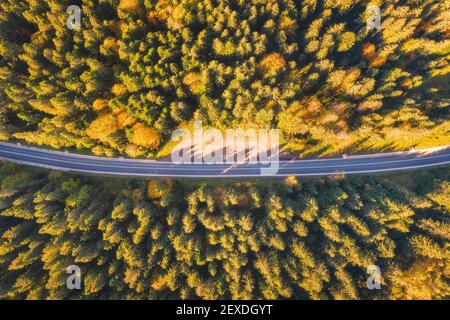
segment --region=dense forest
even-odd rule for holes
[[[282,132],[285,149],[300,154],[326,154],[374,150],[394,150],[450,144],[449,100],[450,2],[440,0],[380,0],[374,1],[336,0],[172,0],[2,0],[0,6],[0,139],[22,141],[33,144],[92,152],[98,155],[140,157],[156,156],[168,141],[173,130],[197,120],[218,128],[279,128]],[[366,9],[369,4],[379,4],[382,15],[381,29],[368,30]],[[68,5],[78,5],[81,9],[82,21],[80,30],[70,30],[66,25]]]
[[[160,180],[144,181],[80,177],[54,172],[23,168],[4,163],[0,169],[0,298],[57,299],[103,298],[130,299],[216,299],[220,298],[249,299],[261,298],[272,299],[437,299],[450,297],[450,172],[418,172],[413,176],[384,176],[368,178],[329,179],[302,181],[292,178],[281,181],[203,182]],[[68,290],[66,286],[66,268],[71,265],[79,265],[82,277],[82,290]],[[368,290],[366,268],[371,265],[379,266],[382,278],[381,290]]]
[[[284,150],[305,157],[450,145],[450,0],[19,0],[0,0],[0,140],[112,157],[151,158],[164,157],[171,146],[170,137],[175,128],[189,128],[196,119],[215,128],[280,128]],[[72,175],[0,162],[0,299],[450,299],[450,171],[446,168],[402,174],[311,179],[203,181],[163,179],[155,180],[130,180]],[[82,290],[68,290],[66,267],[79,265],[82,278]],[[367,6],[377,4],[382,12],[381,29],[367,29]],[[370,290],[367,285],[369,266],[378,266],[381,272],[381,289]],[[67,28],[68,6],[75,5],[81,9],[81,28]]]

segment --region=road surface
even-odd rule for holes
[[[60,152],[22,146],[17,144],[0,143],[0,159],[27,165],[69,172],[110,176],[135,177],[160,177],[215,178],[225,177],[234,178],[242,178],[261,177],[261,169],[268,166],[254,164],[176,164],[169,162],[149,160],[139,160],[116,158],[106,158],[87,156],[64,152]],[[343,157],[344,158],[279,161],[277,164],[279,168],[277,172],[263,175],[267,177],[304,176],[330,176],[344,174],[363,174],[402,171],[450,165],[450,146],[446,147],[390,153]]]

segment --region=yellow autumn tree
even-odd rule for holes
[[[110,102],[106,99],[96,99],[93,103],[93,107],[94,111],[98,112],[102,111],[108,107],[108,102]]]
[[[352,32],[344,32],[339,38],[339,44],[338,51],[341,52],[345,52],[351,49],[354,45],[356,41],[356,35]]]
[[[114,113],[117,119],[117,122],[120,128],[135,126],[136,122],[135,118],[130,115],[126,110],[121,109],[117,109]]]
[[[135,14],[137,14],[141,8],[141,4],[140,0],[121,0],[119,4],[119,9],[128,13]]]
[[[86,131],[87,135],[91,138],[103,142],[107,143],[111,143],[112,136],[119,128],[116,119],[113,115],[109,114],[101,115],[90,124]]]
[[[365,60],[369,61],[373,59],[375,57],[376,53],[377,50],[375,45],[371,43],[365,43],[362,47],[362,55]]]
[[[414,261],[408,269],[403,270],[398,267],[396,267],[389,271],[387,275],[392,283],[390,299],[401,300],[421,300],[444,299],[450,294],[450,287],[445,279],[445,262],[432,259],[425,259]]]
[[[206,91],[206,87],[203,80],[202,74],[197,72],[192,72],[190,73],[189,73],[184,77],[183,82],[186,86],[188,86],[190,91],[194,94],[200,95],[204,93]]]
[[[161,137],[155,129],[148,127],[138,122],[133,128],[133,130],[131,142],[136,145],[147,148],[151,150],[156,149],[160,145],[161,141]]]
[[[279,53],[273,53],[264,57],[259,64],[259,67],[261,71],[268,73],[277,73],[282,70],[285,66],[286,62],[283,56]]]
[[[126,95],[128,92],[128,91],[125,85],[121,84],[116,84],[112,87],[111,91],[114,95],[119,97],[122,96]]]

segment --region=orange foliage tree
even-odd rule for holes
[[[90,124],[86,131],[87,134],[90,138],[101,141],[101,142],[110,143],[112,139],[112,135],[119,129],[116,119],[113,115],[109,114],[101,115]]]
[[[285,67],[286,63],[286,62],[283,56],[279,53],[272,53],[263,58],[259,64],[260,69],[264,72],[271,73],[277,73]]]
[[[140,0],[121,0],[119,5],[119,9],[126,12],[134,14],[137,14],[141,8],[141,4]]]
[[[136,145],[150,149],[155,149],[159,146],[161,142],[161,138],[157,131],[138,122],[133,128],[132,140],[131,142]]]

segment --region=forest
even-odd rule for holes
[[[0,170],[0,299],[348,299],[444,299],[450,297],[450,172],[418,172],[414,175],[342,178],[302,181],[292,178],[281,181],[243,181],[217,182],[157,180],[147,181],[81,177],[2,163]],[[66,267],[76,265],[81,268],[82,290],[69,290],[66,286]],[[380,266],[381,290],[368,290],[366,270],[369,265]]]
[[[18,142],[34,146],[109,157],[162,158],[169,152],[171,133],[178,128],[189,128],[195,120],[222,130],[230,128],[279,128],[284,152],[300,156],[322,156],[402,150],[450,145],[450,1],[443,0],[0,0],[0,141]],[[0,162],[0,299],[353,299],[450,299],[450,173],[449,168],[369,176],[340,176],[316,179],[234,180],[118,179],[76,175]],[[66,286],[67,266],[81,267],[82,290],[71,290]],[[382,15],[380,29],[367,29],[367,6],[379,5]],[[67,8],[73,4],[81,8],[81,27],[76,29],[67,28]],[[378,266],[381,273],[381,289],[370,290],[367,284],[369,266]]]
[[[189,125],[195,119],[217,128],[280,128],[285,150],[301,155],[322,155],[381,150],[405,150],[412,147],[426,147],[450,144],[449,106],[450,2],[438,0],[380,0],[374,1],[336,0],[202,0],[27,0],[23,1],[3,0],[0,7],[0,140],[11,140],[60,149],[68,149],[108,156],[157,157],[176,128]],[[379,5],[382,15],[381,30],[367,28],[367,7],[370,3]],[[79,5],[82,14],[80,30],[70,30],[66,25],[68,5]]]

